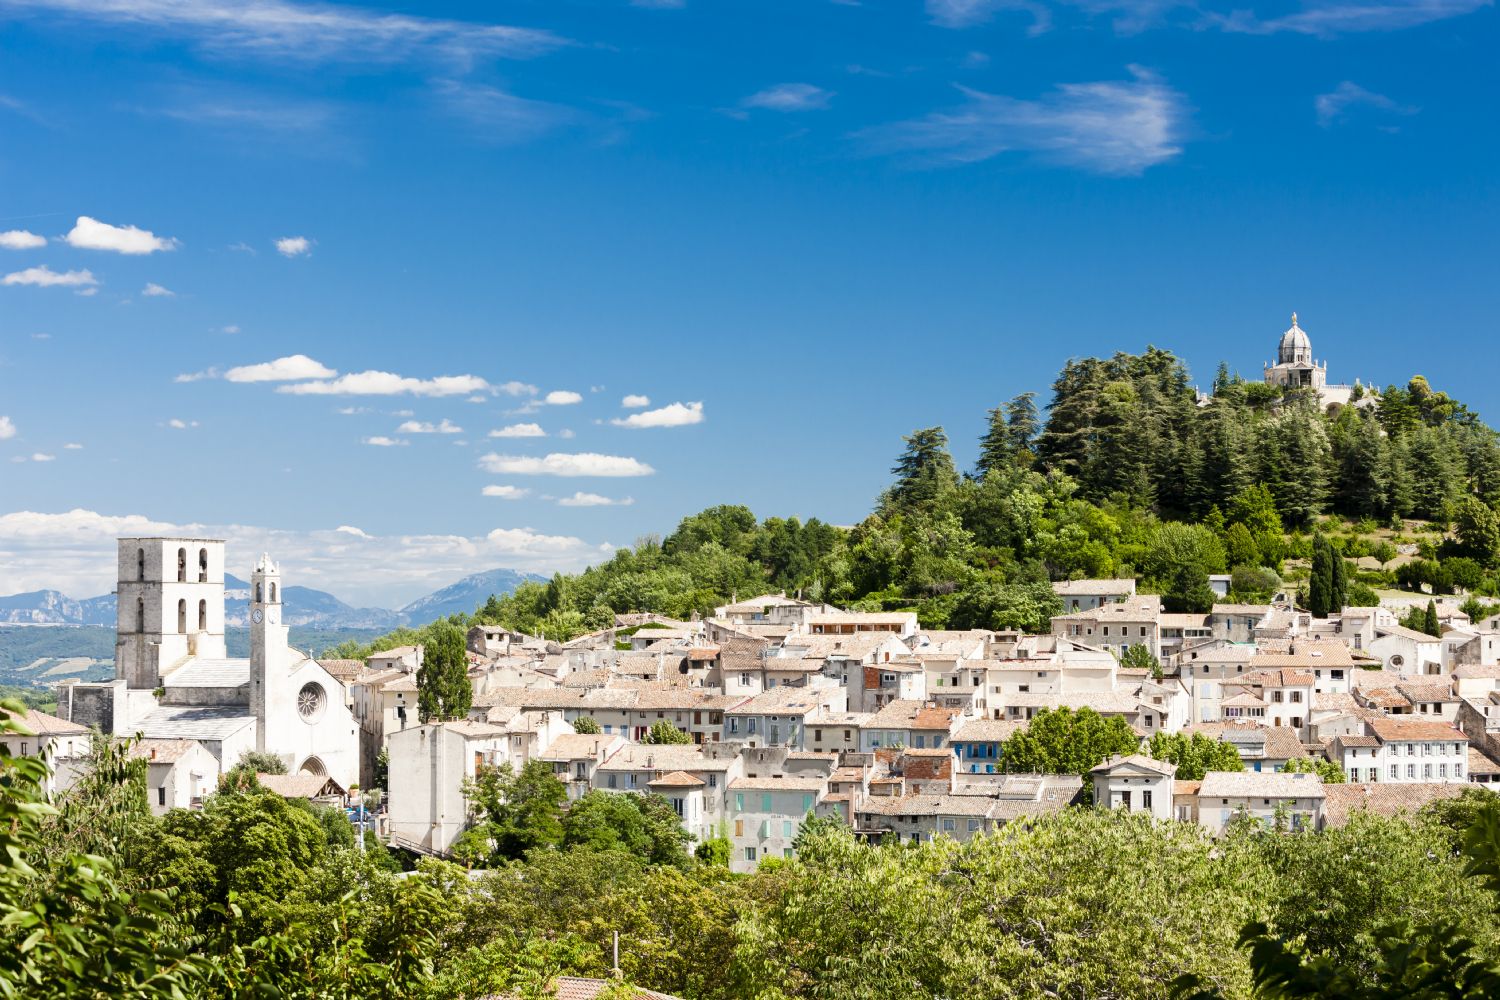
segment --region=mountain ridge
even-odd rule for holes
[[[419,626],[454,613],[471,613],[492,594],[508,594],[525,581],[543,581],[547,578],[505,567],[474,573],[393,610],[373,607],[354,607],[330,593],[305,586],[288,586],[283,590],[284,622],[289,625],[336,629],[391,629],[403,626]],[[89,625],[112,626],[116,625],[116,599],[113,593],[82,599],[72,598],[58,590],[45,589],[0,596],[0,624],[35,625]],[[225,578],[225,627],[234,628],[248,626],[249,583],[228,573]]]

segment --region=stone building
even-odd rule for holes
[[[59,712],[75,722],[115,734],[157,740],[194,740],[210,751],[221,771],[233,766],[244,752],[254,750],[278,755],[290,771],[330,776],[345,787],[358,782],[358,736],[343,684],[315,660],[288,645],[288,627],[282,623],[282,587],[279,567],[264,554],[254,567],[251,582],[249,658],[227,658],[224,631],[224,541],[192,538],[123,538],[118,541],[118,596],[115,680],[103,683],[65,685],[59,692]]]
[[[1330,385],[1327,381],[1327,362],[1315,360],[1309,337],[1299,326],[1296,313],[1292,313],[1290,328],[1283,333],[1279,342],[1276,364],[1264,366],[1264,382],[1277,387],[1310,389],[1316,393],[1324,406],[1335,404],[1348,404],[1354,387],[1347,385]]]

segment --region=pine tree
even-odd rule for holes
[[[1430,635],[1437,637],[1441,637],[1442,631],[1437,612],[1435,601],[1429,600],[1425,613],[1424,624],[1423,630]]]
[[[1011,433],[1007,423],[1006,407],[1002,405],[988,411],[988,421],[986,433],[980,440],[980,452],[976,462],[974,478],[981,480],[990,472],[1008,467],[1013,455]]]
[[[418,702],[419,714],[422,722],[462,719],[467,715],[472,702],[472,686],[467,675],[467,655],[464,631],[458,625],[446,623],[434,627],[423,649],[422,663],[417,672]]]
[[[948,447],[948,438],[941,427],[920,429],[905,438],[906,448],[891,471],[898,479],[888,492],[888,504],[898,510],[922,509],[931,506],[933,502],[957,487],[958,478]]]
[[[1040,426],[1038,411],[1035,403],[1035,392],[1027,391],[1016,396],[1005,406],[1005,416],[1010,445],[1014,456],[1029,454],[1032,443],[1038,433]]]

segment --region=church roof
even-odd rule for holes
[[[205,707],[201,706],[160,706],[144,717],[134,728],[144,737],[150,739],[188,739],[208,741],[222,741],[255,724],[255,717],[242,706]]]
[[[249,685],[249,662],[248,658],[219,659],[193,658],[163,679],[163,686],[170,688],[231,688]]]

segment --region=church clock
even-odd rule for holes
[[[263,619],[263,611],[259,608],[257,608],[252,611],[251,617],[254,624],[260,624]]]

